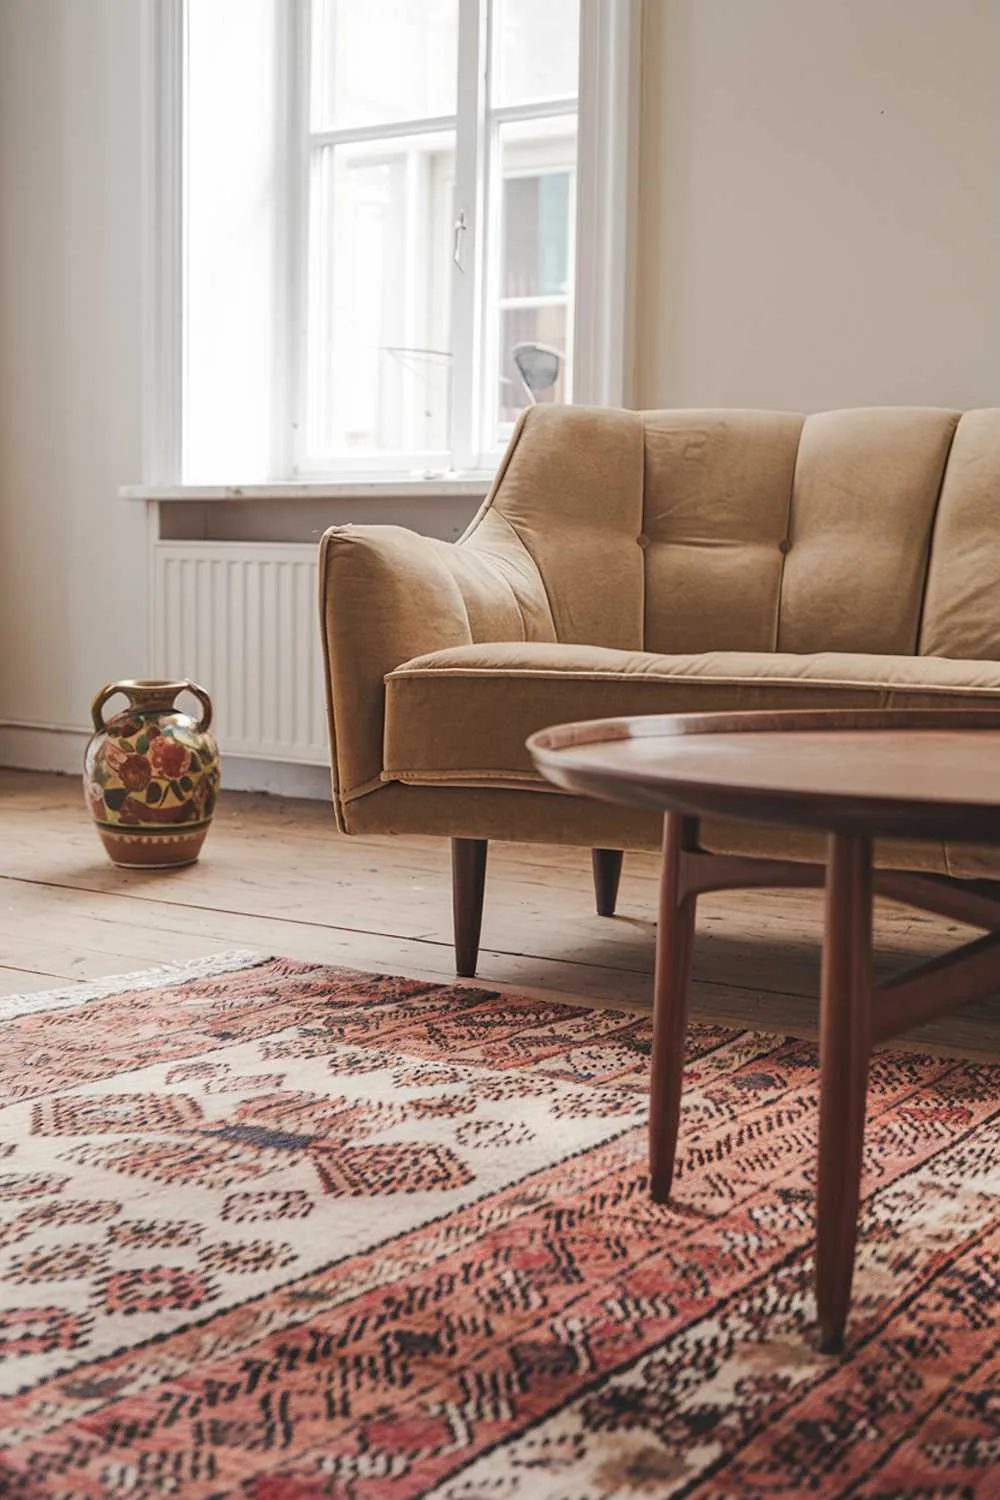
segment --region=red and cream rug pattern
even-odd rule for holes
[[[614,1497],[913,1496],[950,1500],[1000,1496],[1000,1067],[906,1055],[879,1056],[871,1077],[861,1238],[846,1356],[820,1357],[813,1342],[812,1246],[818,1074],[812,1045],[751,1033],[696,1027],[690,1039],[679,1177],[670,1207],[650,1203],[645,1178],[648,1018],[245,955],[0,1004],[0,1495],[10,1497],[298,1500],[430,1496],[443,1500],[610,1500]]]

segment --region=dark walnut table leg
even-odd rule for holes
[[[683,892],[681,877],[685,854],[696,847],[698,820],[669,812],[664,819],[664,835],[654,987],[649,1140],[650,1154],[650,1191],[654,1202],[668,1202],[672,1180],[679,1124],[687,1014],[687,994],[692,956],[696,914],[696,895]]]
[[[856,1241],[868,1071],[872,1034],[872,888],[871,841],[864,837],[833,835],[830,840],[826,882],[826,916],[822,971],[820,1030],[820,1097],[817,1208],[816,1289],[821,1352],[834,1353],[841,1351],[850,1298]]]

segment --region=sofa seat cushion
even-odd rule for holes
[[[386,675],[383,780],[444,786],[461,784],[547,788],[530,762],[524,743],[533,732],[558,723],[639,714],[810,708],[980,708],[994,701],[1000,710],[1000,662],[840,653],[811,654],[716,652],[675,656],[545,642],[471,644],[419,656]]]

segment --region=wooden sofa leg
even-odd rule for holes
[[[474,977],[476,973],[482,918],[488,845],[488,840],[453,838],[452,843],[454,945],[457,974],[461,977]]]
[[[602,849],[592,849],[592,862],[597,914],[601,916],[610,917],[614,916],[623,860],[623,852],[618,850]]]

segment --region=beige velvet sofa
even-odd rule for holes
[[[522,415],[488,498],[466,534],[453,545],[396,527],[353,526],[328,530],[321,547],[320,588],[337,823],[345,833],[432,833],[453,839],[458,972],[474,973],[488,839],[552,841],[594,849],[599,911],[612,912],[621,850],[658,846],[660,818],[560,793],[538,778],[525,751],[526,736],[549,724],[623,714],[815,707],[979,707],[1000,701],[1000,409],[868,408],[805,416],[764,411],[629,411],[535,406]],[[1000,876],[998,851],[900,842],[875,851],[881,867],[971,879]],[[808,835],[709,824],[702,842],[716,851],[821,861],[823,848]]]

